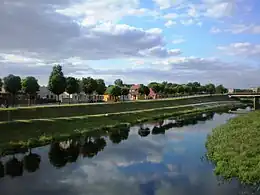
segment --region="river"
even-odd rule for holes
[[[206,150],[205,143],[207,136],[215,126],[226,123],[228,119],[236,116],[235,114],[221,113],[223,114],[211,113],[205,120],[199,119],[190,120],[185,125],[181,124],[176,124],[174,120],[167,120],[139,125],[134,126],[129,129],[120,131],[116,131],[108,136],[97,135],[90,137],[88,136],[46,146],[32,149],[30,152],[0,157],[0,192],[4,195],[104,195],[188,195],[194,194],[203,195],[219,195],[252,194],[252,189],[242,185],[237,181],[225,182],[220,178],[216,177],[213,172],[214,166],[204,158]]]

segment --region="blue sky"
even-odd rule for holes
[[[260,1],[254,0],[98,0],[26,0],[22,1],[16,0],[9,1],[5,0],[0,0],[0,65],[1,69],[0,78],[10,73],[19,75],[23,77],[32,75],[38,78],[41,85],[47,84],[52,65],[58,63],[62,65],[66,76],[103,78],[109,84],[119,77],[127,83],[147,83],[153,81],[165,81],[180,83],[186,83],[192,81],[198,81],[204,84],[210,82],[217,84],[223,84],[228,87],[251,87],[260,86],[260,65],[259,61],[260,51]]]

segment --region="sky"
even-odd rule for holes
[[[53,65],[62,64],[65,76],[102,78],[110,85],[115,79],[120,78],[126,83],[148,83],[154,81],[160,82],[165,81],[177,83],[184,83],[198,81],[204,84],[211,82],[224,85],[230,88],[260,87],[260,0],[254,0],[22,0],[0,0],[0,78],[12,74],[18,75],[23,78],[27,76],[35,76],[41,85],[46,85]]]

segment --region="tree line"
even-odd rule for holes
[[[51,92],[59,97],[62,93],[66,92],[69,94],[78,94],[82,92],[89,96],[95,92],[96,94],[101,95],[105,93],[112,96],[117,97],[121,95],[125,96],[129,94],[129,90],[131,85],[122,83],[124,82],[120,79],[116,79],[113,85],[106,86],[104,79],[94,79],[90,77],[79,79],[72,77],[65,77],[62,70],[62,66],[58,65],[54,65],[49,77],[48,88]],[[226,93],[227,89],[222,85],[215,86],[215,85],[211,83],[202,86],[199,82],[190,82],[186,84],[179,84],[167,82],[166,81],[161,83],[156,82],[152,82],[147,85],[141,84],[138,90],[139,94],[148,96],[150,92],[150,88],[157,94],[161,96],[189,94],[189,95],[206,93],[210,94],[219,93]],[[0,77],[0,90],[3,88],[12,95],[14,101],[16,95],[21,91],[26,94],[30,100],[35,98],[40,86],[39,87],[38,81],[35,77],[29,76],[23,79],[15,75],[11,74],[1,79]]]

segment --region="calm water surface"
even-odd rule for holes
[[[86,137],[59,143],[54,143],[48,146],[32,149],[30,153],[10,155],[0,158],[0,194],[7,195],[98,195],[193,195],[216,195],[251,194],[250,189],[246,189],[236,181],[229,183],[224,183],[213,174],[213,166],[203,158],[206,151],[205,146],[205,142],[207,135],[211,132],[212,128],[224,123],[230,118],[236,116],[233,114],[212,114],[207,121],[191,121],[189,125],[176,127],[172,120],[134,126],[128,130],[116,131],[108,136],[102,136]]]

